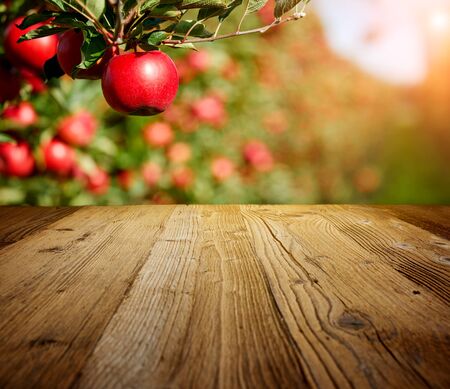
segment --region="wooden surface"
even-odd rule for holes
[[[284,206],[131,206],[126,207],[44,208],[0,208],[0,388],[303,388],[450,388],[450,207]]]

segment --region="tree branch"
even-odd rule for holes
[[[91,12],[81,1],[77,0],[74,1],[83,9],[81,10],[79,9],[67,1],[63,0],[62,0],[64,4],[65,4],[71,8],[85,17],[94,24],[99,31],[104,35],[106,41],[110,43],[111,43],[111,35],[108,30],[105,29],[103,25],[99,22]]]
[[[259,28],[243,31],[234,31],[236,32],[220,35],[214,35],[210,37],[206,38],[180,39],[176,40],[170,39],[162,41],[162,44],[170,45],[175,46],[181,44],[211,42],[218,40],[244,35],[247,35],[257,33],[264,33],[274,27],[285,23],[303,18],[303,17],[307,15],[303,12],[299,13],[296,13],[284,19],[276,19],[272,24]]]

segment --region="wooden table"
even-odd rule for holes
[[[0,388],[44,387],[51,388],[239,388],[311,387],[330,388],[450,388],[450,243],[450,207],[300,206],[130,206],[126,207],[45,208],[0,208]]]

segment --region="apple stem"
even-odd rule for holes
[[[123,42],[124,30],[125,25],[123,15],[123,5],[121,0],[108,0],[111,6],[115,11],[115,27],[113,37],[112,39],[115,44],[120,44]]]

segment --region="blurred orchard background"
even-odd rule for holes
[[[73,80],[66,76],[44,84],[35,75],[7,67],[0,48],[2,72],[1,88],[19,78],[22,86],[19,99],[1,104],[1,131],[32,153],[26,170],[8,171],[0,143],[0,204],[64,205],[160,203],[448,203],[450,199],[449,161],[450,157],[450,2],[446,0],[313,0],[306,9],[307,18],[275,28],[265,34],[252,35],[197,45],[198,51],[182,49],[164,49],[176,62],[182,84],[174,105],[163,114],[150,117],[125,116],[112,111],[104,101],[99,81]],[[45,147],[50,140],[67,145],[74,160],[57,173],[45,160]],[[14,18],[25,1],[14,1],[0,4],[1,31]],[[273,21],[273,3],[269,1],[263,9],[244,21],[249,28]],[[228,23],[235,26],[239,16],[239,7]]]

